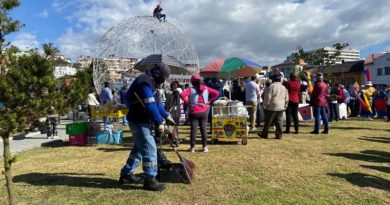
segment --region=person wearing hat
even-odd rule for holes
[[[170,76],[170,69],[167,65],[160,63],[155,65],[152,69],[146,70],[144,74],[139,75],[133,82],[127,92],[125,102],[128,109],[127,120],[134,139],[134,145],[124,167],[121,169],[119,181],[121,184],[132,183],[143,183],[143,188],[147,190],[157,191],[161,191],[165,189],[165,185],[158,182],[156,178],[157,174],[158,166],[157,148],[155,140],[152,134],[153,123],[158,129],[158,134],[164,133],[164,119],[174,124],[175,122],[169,114],[165,110],[159,98],[155,93],[157,85],[164,83]],[[134,175],[134,172],[140,164],[142,160],[143,174],[143,179]]]
[[[194,153],[195,151],[195,147],[197,131],[198,124],[199,124],[201,131],[202,140],[203,152],[208,152],[207,141],[207,126],[208,114],[210,107],[209,103],[213,101],[218,97],[219,93],[217,90],[211,88],[204,85],[199,74],[194,74],[191,78],[192,87],[185,90],[179,95],[183,101],[188,107],[189,111],[189,115],[188,115],[190,123],[191,128],[190,137],[190,146],[189,152]]]
[[[323,76],[322,73],[317,73],[316,76],[316,80],[312,93],[310,103],[311,106],[313,106],[313,112],[315,120],[315,124],[314,129],[311,133],[312,134],[319,134],[320,124],[321,119],[323,121],[324,127],[323,134],[328,134],[329,130],[329,126],[328,117],[326,113],[326,109],[328,105],[327,99],[329,96],[329,89],[327,85],[323,80]]]
[[[275,134],[277,139],[282,139],[282,129],[283,123],[282,119],[283,113],[286,109],[288,105],[289,100],[288,93],[287,89],[283,86],[281,82],[282,78],[280,74],[276,73],[271,77],[272,83],[269,88],[264,91],[264,97],[263,104],[265,116],[263,130],[258,135],[259,137],[264,138],[268,138],[268,132],[271,125],[274,121],[276,129]]]

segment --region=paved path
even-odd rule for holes
[[[11,153],[15,153],[24,151],[32,149],[37,147],[41,147],[42,144],[60,140],[66,140],[69,138],[68,137],[65,133],[65,125],[72,122],[69,120],[61,120],[61,124],[58,127],[58,136],[57,136],[53,139],[47,139],[46,134],[34,133],[31,134],[23,138],[24,137],[16,137],[12,140],[10,140],[11,152]],[[0,156],[3,156],[3,143],[0,137]]]

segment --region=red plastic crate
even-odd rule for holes
[[[82,146],[86,145],[88,141],[88,137],[87,134],[80,134],[78,135],[69,135],[69,145],[72,146]]]

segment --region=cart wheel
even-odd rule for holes
[[[217,144],[218,140],[219,139],[212,139],[211,142],[211,144]]]
[[[242,141],[242,145],[247,145],[248,142],[246,138],[243,138]]]

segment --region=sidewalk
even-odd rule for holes
[[[30,134],[25,137],[14,137],[14,139],[10,139],[10,143],[11,153],[15,153],[24,151],[32,149],[37,147],[41,147],[42,144],[48,143],[61,140],[64,141],[64,140],[68,140],[68,136],[65,133],[65,125],[72,122],[71,120],[62,119],[60,124],[57,128],[58,132],[58,136],[54,137],[54,139],[47,139],[46,134],[40,134],[40,132]],[[0,156],[3,156],[3,142],[0,137]]]

